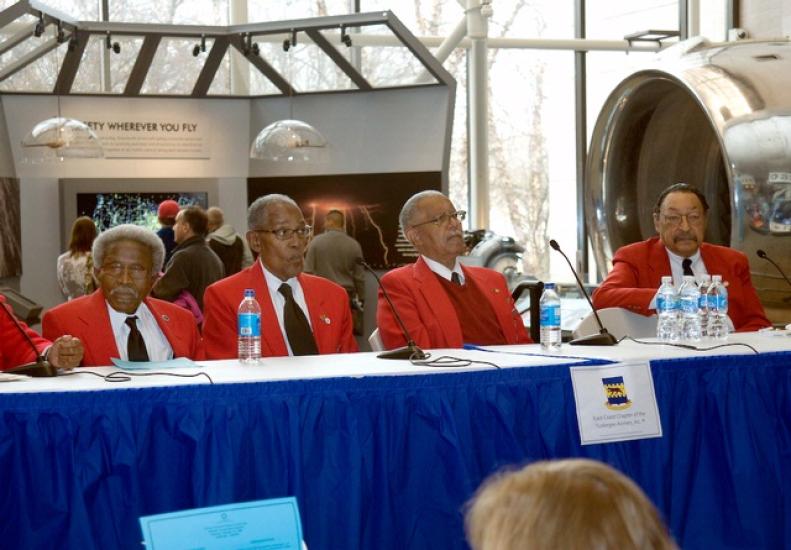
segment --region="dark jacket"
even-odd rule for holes
[[[193,295],[199,306],[203,311],[203,295],[206,287],[224,277],[224,268],[221,260],[208,246],[203,238],[199,236],[194,236],[176,246],[172,257],[166,267],[164,275],[157,281],[153,288],[152,293],[157,298],[174,301],[184,289]]]

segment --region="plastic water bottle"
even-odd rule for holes
[[[722,283],[721,275],[714,275],[709,289],[707,294],[708,308],[709,313],[708,320],[707,334],[712,338],[720,340],[727,339],[729,331],[727,316],[728,304],[728,296],[727,289]]]
[[[555,289],[555,283],[546,283],[539,302],[540,312],[540,341],[542,348],[549,350],[559,350],[561,346],[561,326],[560,299]]]
[[[244,364],[256,364],[260,361],[261,353],[261,309],[255,297],[255,291],[252,289],[245,289],[244,294],[244,298],[240,304],[238,310],[238,357],[240,362]]]
[[[707,336],[708,318],[708,294],[707,294],[711,284],[711,276],[707,274],[697,276],[697,280],[699,292],[699,300],[698,307],[702,336]]]
[[[693,342],[698,342],[701,338],[701,331],[700,318],[698,309],[700,293],[695,281],[694,276],[684,276],[684,281],[678,292],[680,306],[681,322],[681,336],[682,340]]]
[[[666,342],[677,342],[680,336],[678,318],[678,297],[671,276],[663,276],[661,280],[661,285],[658,291],[656,299],[656,308],[658,316],[657,325],[657,339]]]

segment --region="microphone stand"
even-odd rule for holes
[[[378,358],[385,359],[408,360],[414,359],[421,360],[427,359],[427,354],[417,346],[409,334],[402,320],[381,281],[379,277],[376,273],[362,258],[358,258],[357,263],[364,267],[370,273],[374,276],[380,289],[396,319],[404,337],[407,342],[406,346],[392,350],[383,352],[377,355]]]
[[[8,307],[4,302],[0,304],[5,312],[9,317],[12,323],[22,335],[23,337],[34,351],[36,355],[35,362],[24,364],[5,371],[14,374],[20,374],[35,377],[52,377],[57,376],[57,368],[53,366],[41,355],[30,337],[22,327],[17,319],[7,308]]]
[[[786,282],[791,286],[791,282],[784,272],[776,262],[768,256],[764,250],[759,249],[755,252],[759,257],[768,261],[774,266]]]
[[[572,345],[597,346],[612,346],[618,343],[617,339],[611,334],[607,330],[600,319],[596,309],[593,305],[590,297],[584,287],[577,273],[566,254],[562,251],[558,243],[553,239],[548,242],[552,248],[561,254],[569,266],[575,278],[579,288],[589,304],[600,328],[599,334],[595,334],[578,338],[569,342]]]

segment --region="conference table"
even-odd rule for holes
[[[791,337],[786,333],[731,334],[728,346],[702,351],[626,341],[613,348],[563,346],[559,352],[544,353],[538,345],[431,351],[433,359],[445,356],[466,360],[450,368],[379,359],[372,353],[291,358],[267,358],[255,367],[224,360],[159,371],[136,371],[128,379],[111,382],[116,367],[76,369],[68,376],[0,383],[0,548],[141,548],[140,516],[293,495],[297,497],[306,545],[311,549],[465,549],[464,508],[483,479],[495,472],[543,459],[586,457],[607,462],[636,481],[656,505],[682,548],[791,548]],[[582,446],[569,367],[649,361],[662,427],[662,437]]]

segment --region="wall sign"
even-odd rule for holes
[[[210,158],[210,143],[205,120],[190,116],[186,118],[142,117],[122,117],[113,118],[95,117],[84,121],[101,139],[105,158],[158,158],[191,159]]]

